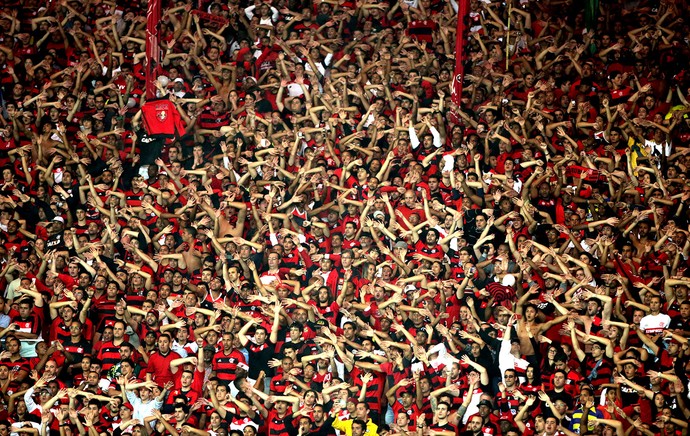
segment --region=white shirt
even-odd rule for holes
[[[658,315],[647,315],[641,319],[640,324],[640,329],[642,329],[646,335],[662,333],[670,324],[671,320],[670,316],[666,314],[659,313]]]
[[[517,358],[510,353],[511,345],[511,341],[504,337],[501,341],[501,344],[499,354],[499,367],[502,378],[504,375],[506,370],[510,369],[514,370],[518,367],[523,374],[529,364],[529,362],[521,358]]]
[[[160,409],[163,405],[162,401],[159,401],[155,398],[146,403],[145,403],[135,394],[131,391],[126,391],[126,395],[129,402],[133,406],[134,410],[133,415],[133,419],[137,419],[141,422],[144,422],[144,418],[152,415],[152,411],[156,409]]]

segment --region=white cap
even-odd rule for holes
[[[64,224],[64,220],[61,216],[58,216],[54,217],[52,221],[59,222],[63,224]]]

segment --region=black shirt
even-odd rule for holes
[[[269,368],[268,363],[275,355],[275,344],[270,343],[268,340],[261,345],[256,344],[250,340],[245,347],[248,352],[249,358],[248,364],[249,368],[248,373],[249,378],[257,379],[261,370],[264,370],[269,377],[273,373],[272,368]],[[271,374],[267,373],[270,369]]]

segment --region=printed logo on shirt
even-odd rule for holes
[[[167,111],[163,110],[157,112],[156,116],[159,121],[165,121],[167,118]]]

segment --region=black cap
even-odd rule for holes
[[[484,399],[478,403],[478,407],[485,406],[492,410],[493,410],[493,405],[490,400]]]

